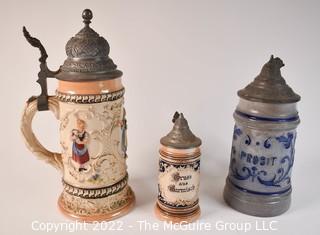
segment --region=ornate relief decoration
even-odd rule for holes
[[[57,91],[56,92],[56,97],[59,101],[64,102],[82,104],[89,104],[100,103],[110,101],[114,101],[118,99],[122,98],[125,92],[125,88],[122,89],[114,92],[97,94],[95,95],[88,95],[70,94],[64,93]]]
[[[132,191],[128,185],[125,188],[117,193],[113,194],[108,197],[92,199],[87,199],[71,195],[71,194],[64,192],[60,198],[60,206],[67,212],[81,216],[89,216],[104,215],[108,213],[122,208],[132,202],[134,195]]]
[[[68,72],[88,73],[98,71],[108,70],[113,69],[115,70],[116,69],[116,65],[113,63],[112,59],[108,58],[108,59],[97,61],[88,60],[84,60],[74,61],[70,59],[65,60],[63,67],[63,71]]]
[[[65,112],[61,117],[60,131],[62,132],[61,144],[63,149],[64,163],[66,165],[64,177],[69,177],[66,181],[72,184],[72,182],[84,184],[84,187],[94,187],[113,184],[126,175],[126,127],[125,112],[123,108],[123,98],[113,101],[80,108],[75,106],[66,104],[69,108],[66,107]]]
[[[80,30],[77,34],[68,41],[66,45],[66,53],[68,57],[73,58],[81,58],[104,57],[108,57],[108,55],[110,50],[108,42],[91,28],[89,27],[84,27],[84,28]]]
[[[112,185],[105,187],[98,188],[92,189],[81,188],[73,186],[67,183],[63,180],[62,180],[65,192],[66,192],[74,196],[76,196],[87,199],[92,199],[108,197],[109,196],[117,193],[124,189],[126,187],[128,180],[128,173],[123,179],[116,183]]]
[[[83,13],[83,17],[85,25],[78,33],[67,42],[66,47],[67,58],[64,62],[60,69],[61,70],[57,77],[58,79],[76,81],[91,80],[110,79],[122,76],[122,72],[118,70],[116,65],[110,57],[109,58],[110,47],[106,39],[101,36],[89,26],[92,18],[92,12],[87,9]]]

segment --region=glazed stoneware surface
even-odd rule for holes
[[[281,69],[284,65],[283,61],[279,58],[272,55],[267,63],[264,64],[259,75],[248,85],[245,88],[238,91],[238,96],[241,98],[234,114],[235,123],[234,130],[229,171],[224,192],[224,199],[230,206],[239,211],[247,214],[264,217],[275,216],[283,213],[288,210],[291,202],[291,174],[294,161],[296,133],[296,128],[300,121],[296,107],[296,103],[300,100],[300,96],[296,94],[281,75]]]
[[[183,150],[178,150],[166,147],[161,145],[160,150],[158,185],[158,198],[156,208],[156,216],[162,220],[177,222],[185,221],[186,222],[191,222],[197,219],[200,215],[199,201],[198,199],[200,180],[200,148],[195,148]]]
[[[296,128],[299,123],[299,119],[295,104],[267,104],[240,99],[239,104],[234,114],[236,122],[234,129],[229,172],[224,194],[226,201],[234,208],[245,213],[260,216],[274,216],[282,213],[288,209],[290,204],[291,184],[291,173],[294,161],[294,149],[296,137]]]
[[[134,206],[134,195],[128,184],[128,176],[126,163],[127,137],[126,131],[127,123],[125,116],[124,101],[124,89],[119,78],[112,81],[102,81],[78,83],[73,87],[61,81],[55,97],[49,97],[49,107],[60,121],[60,141],[62,154],[52,153],[44,148],[37,140],[31,131],[32,119],[37,111],[36,106],[37,100],[33,100],[27,104],[22,121],[22,131],[29,149],[38,156],[62,171],[63,175],[63,191],[58,202],[59,207],[63,213],[70,217],[86,221],[97,221],[114,219],[128,212]]]
[[[192,222],[199,218],[200,214],[199,199],[200,171],[200,150],[201,140],[193,134],[189,128],[188,123],[183,114],[176,112],[173,117],[173,121],[174,125],[171,131],[164,137],[160,139],[159,162],[158,191],[158,197],[155,209],[156,216],[162,220],[174,222]]]
[[[191,149],[192,150],[181,151],[181,154],[193,154],[196,156],[188,160],[182,160],[178,159],[174,160],[167,157],[161,152],[166,148],[162,146],[160,151],[159,170],[159,190],[158,201],[160,207],[165,206],[177,208],[192,209],[198,202],[198,197],[200,177],[200,154],[199,150]]]
[[[41,86],[42,92],[40,96],[30,98],[24,111],[21,124],[21,130],[28,148],[37,156],[63,172],[63,191],[58,202],[59,207],[63,213],[70,217],[86,221],[92,221],[111,220],[128,212],[134,204],[134,195],[128,184],[128,176],[126,163],[127,153],[127,123],[125,110],[123,106],[124,100],[124,88],[121,82],[122,73],[113,62],[109,56],[110,48],[108,42],[89,26],[93,17],[91,10],[85,9],[82,14],[84,26],[78,33],[67,42],[66,49],[67,58],[61,67],[55,72],[48,69],[46,62],[48,56],[40,40],[31,36],[24,26],[23,30],[24,35],[29,43],[40,50],[40,69],[38,82]],[[61,153],[52,153],[42,146],[33,133],[32,128],[32,121],[36,112],[50,109],[60,121],[60,137]],[[46,78],[53,77],[59,80],[58,86],[55,97],[48,97]]]
[[[89,84],[85,84],[76,91],[74,86],[72,90],[62,92],[58,90],[56,97],[59,101],[60,111],[60,141],[62,149],[62,156],[64,168],[63,177],[64,191],[60,197],[59,206],[68,214],[75,216],[91,216],[95,217],[104,215],[120,209],[131,203],[133,195],[127,184],[128,178],[126,168],[126,156],[127,142],[126,131],[127,127],[123,102],[124,89],[106,93],[102,92],[99,94],[84,95],[80,92],[84,89],[90,90]],[[95,90],[97,86],[95,81],[92,86]],[[119,81],[114,81],[116,85]],[[64,87],[61,84],[60,89]]]

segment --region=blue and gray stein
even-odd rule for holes
[[[231,207],[243,213],[256,216],[266,217],[279,215],[288,210],[290,205],[292,188],[291,183],[291,173],[294,160],[296,133],[296,128],[300,121],[296,107],[296,103],[300,100],[300,96],[295,93],[286,83],[284,79],[281,75],[280,68],[284,66],[282,59],[271,56],[270,60],[264,65],[260,73],[253,82],[243,89],[238,92],[240,99],[239,103],[234,113],[235,125],[233,134],[233,138],[229,171],[224,192],[224,199]]]

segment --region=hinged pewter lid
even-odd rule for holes
[[[174,124],[173,128],[166,136],[161,138],[160,142],[162,145],[174,148],[181,149],[195,148],[201,145],[201,140],[193,134],[189,128],[188,122],[187,121],[184,117],[183,113],[181,113],[175,112],[175,113],[172,120]]]
[[[272,54],[270,59],[263,67],[259,75],[255,79],[255,80],[248,85],[243,89],[238,91],[238,95],[242,98],[250,101],[266,103],[294,103],[300,101],[300,96],[295,93],[286,83],[284,79],[281,74],[280,68],[284,66],[283,61],[279,58],[274,58]]]
[[[72,81],[81,81],[104,80],[116,78],[121,76],[122,72],[116,69],[117,67],[109,56],[110,48],[108,42],[91,28],[89,25],[93,16],[91,10],[85,9],[82,14],[84,26],[78,33],[67,42],[65,49],[68,57],[65,61],[56,77],[61,80]]]

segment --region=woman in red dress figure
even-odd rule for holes
[[[72,147],[72,159],[80,165],[78,171],[79,169],[79,172],[87,170],[84,166],[85,163],[89,161],[89,154],[88,149],[86,145],[88,142],[89,138],[89,134],[85,131],[85,127],[86,125],[85,121],[81,119],[77,119],[77,129],[73,129],[72,131],[71,138],[73,142]]]

